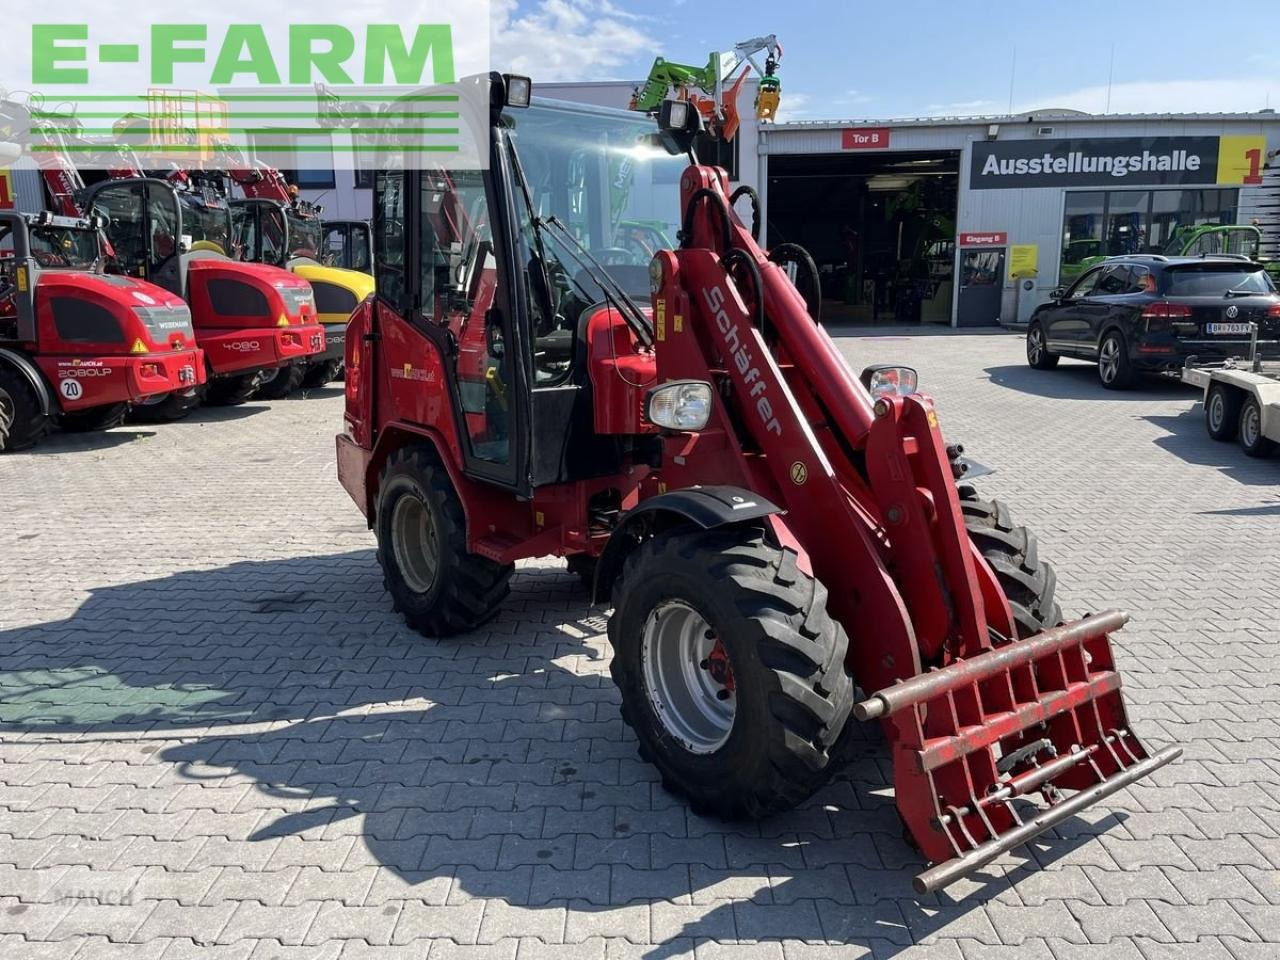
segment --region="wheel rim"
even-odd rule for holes
[[[281,374],[285,368],[280,367],[274,369],[269,373],[265,374],[264,378],[259,381],[259,386],[262,387],[266,386],[274,382]]]
[[[696,754],[711,754],[730,738],[736,711],[733,675],[722,645],[701,614],[681,601],[669,600],[655,607],[647,619],[644,628],[641,653],[646,690],[651,706],[665,730],[687,750]]]
[[[1043,333],[1039,327],[1035,327],[1030,331],[1027,344],[1028,359],[1034,364],[1040,362],[1044,352],[1044,348]]]
[[[1250,448],[1254,447],[1258,442],[1260,434],[1260,415],[1256,406],[1250,402],[1244,409],[1241,420],[1240,434],[1243,445]]]
[[[1114,381],[1119,368],[1120,350],[1118,342],[1112,337],[1104,341],[1100,352],[1099,367],[1102,379],[1106,384]]]
[[[405,495],[396,502],[391,519],[391,541],[396,564],[406,584],[416,593],[424,594],[430,591],[435,582],[438,568],[439,548],[435,525],[430,510],[417,496]]]
[[[1210,429],[1215,432],[1220,432],[1223,427],[1225,419],[1225,404],[1220,392],[1214,392],[1209,399],[1208,416]]]

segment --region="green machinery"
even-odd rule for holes
[[[630,108],[652,114],[674,91],[676,97],[694,103],[713,132],[726,140],[733,139],[739,124],[736,101],[741,86],[753,67],[760,76],[760,84],[755,106],[757,120],[774,121],[780,103],[781,85],[777,75],[782,49],[775,34],[742,41],[725,53],[713,52],[704,66],[676,63],[657,57],[644,84],[635,90]],[[766,57],[763,68],[754,59],[762,52]]]

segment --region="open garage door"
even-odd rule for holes
[[[931,152],[886,151],[869,154],[773,155],[768,158],[768,243],[798,242],[812,253],[822,278],[824,323],[950,322],[953,303],[959,151]]]

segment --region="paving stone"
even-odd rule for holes
[[[1194,393],[1159,385],[1119,397],[1099,390],[1087,365],[1066,363],[1051,375],[1025,369],[1019,336],[884,326],[838,343],[856,365],[905,353],[938,397],[945,428],[998,471],[977,484],[1037,530],[1068,615],[1122,603],[1135,617],[1113,640],[1134,724],[1149,743],[1183,742],[1185,757],[939,895],[917,898],[910,887],[920,856],[901,840],[882,735],[871,727],[860,734],[851,764],[801,808],[754,824],[700,817],[662,787],[619,718],[603,612],[590,608],[561,560],[520,562],[507,606],[481,631],[445,642],[426,641],[406,629],[386,598],[367,526],[334,479],[332,436],[342,408],[341,389],[226,412],[196,411],[186,423],[50,438],[40,456],[5,458],[1,485],[17,524],[0,525],[0,554],[9,562],[0,619],[0,957],[155,960],[382,960],[501,957],[505,960],[665,960],[705,957],[1090,960],[1271,959],[1280,947],[1280,662],[1274,646],[1280,596],[1257,581],[1256,570],[1280,568],[1280,538],[1257,535],[1274,506],[1275,463],[1246,460],[1204,437]],[[112,509],[161,474],[196,498],[152,503],[121,542]],[[308,523],[282,527],[262,483],[286,467],[308,491]],[[65,554],[96,530],[107,549]]]

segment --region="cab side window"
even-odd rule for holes
[[[402,310],[406,308],[405,259],[405,201],[404,190],[405,176],[403,172],[380,170],[376,174],[373,236],[376,264],[375,281],[378,294]]]

